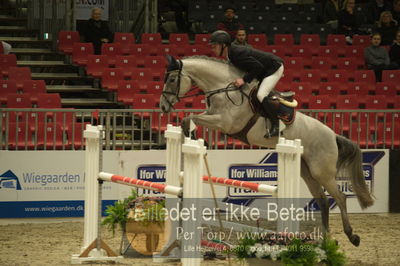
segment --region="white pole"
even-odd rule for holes
[[[97,126],[87,125],[84,134],[86,140],[85,163],[85,194],[84,217],[84,241],[82,251],[86,249],[98,236],[98,212],[99,192],[98,194],[99,187],[97,179],[100,165],[99,166],[100,152],[99,142],[101,138],[100,133],[101,135],[102,126]]]
[[[301,146],[301,140],[298,139],[294,140],[287,140],[284,138],[279,138],[279,142],[276,146],[276,150],[278,153],[278,207],[279,209],[292,207],[299,208],[300,186],[300,179],[301,155],[303,152],[303,146]],[[279,218],[277,228],[278,232],[299,232],[299,222],[295,220],[291,220],[283,221]]]
[[[202,139],[196,140],[192,140],[189,138],[185,138],[185,142],[182,147],[182,149],[184,156],[184,182],[183,187],[184,191],[182,208],[188,210],[193,210],[190,214],[190,221],[182,221],[182,226],[183,232],[187,233],[192,237],[188,238],[183,238],[181,241],[181,261],[183,266],[199,266],[201,261],[201,250],[200,252],[201,235],[198,230],[201,225],[201,202],[203,195],[202,177],[204,173],[204,155],[206,152],[206,148]]]
[[[166,144],[167,147],[166,152],[166,184],[176,187],[182,187],[181,181],[179,177],[181,172],[182,148],[182,128],[178,127],[168,124],[165,132]],[[180,250],[178,246],[169,251],[169,255],[165,256],[153,255],[153,262],[165,262],[177,260],[180,258]],[[163,254],[165,252],[171,248],[169,247],[175,244],[176,238],[176,233],[171,229],[166,237],[167,240],[165,245],[162,250],[159,254]],[[177,197],[172,195],[166,194],[166,209],[170,209],[176,206]],[[169,221],[171,224],[171,228],[179,228],[179,221]]]

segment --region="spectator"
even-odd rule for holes
[[[394,21],[395,19],[399,24],[400,22],[400,0],[394,0],[393,3],[393,8],[392,13]]]
[[[390,60],[388,52],[385,48],[380,46],[381,41],[381,37],[380,33],[373,33],[371,37],[371,45],[365,48],[364,53],[364,58],[368,69],[374,70],[376,79],[376,82],[381,82],[382,78],[382,70],[392,69],[396,69],[398,66],[394,63],[390,63]]]
[[[353,35],[359,33],[358,26],[358,21],[356,16],[354,12],[355,10],[355,0],[347,0],[344,4],[343,9],[339,12],[338,17],[338,33],[340,34],[344,34],[348,43],[351,43],[351,39]]]
[[[236,37],[232,44],[237,45],[245,46],[249,47],[253,47],[251,45],[247,43],[247,37],[246,30],[244,29],[239,29],[238,31],[237,29]]]
[[[394,20],[390,11],[385,11],[381,13],[380,18],[376,25],[375,31],[380,33],[382,38],[381,45],[391,45],[396,36],[396,34],[398,27],[398,22]]]
[[[2,41],[1,41],[3,48],[4,54],[9,54],[12,48],[12,47],[9,43]]]
[[[367,7],[366,11],[367,18],[367,22],[371,24],[374,24],[379,21],[380,15],[383,11],[391,10],[391,8],[390,4],[388,0],[370,0],[370,2]]]
[[[92,8],[92,15],[90,19],[86,23],[84,30],[84,37],[86,42],[93,42],[95,54],[101,54],[101,45],[104,43],[109,43],[113,41],[113,34],[110,30],[107,22],[101,20],[102,14],[102,9],[98,8]]]
[[[328,0],[324,6],[323,15],[324,22],[329,25],[334,29],[337,29],[338,25],[338,18],[339,8],[339,4],[338,0]]]
[[[231,8],[226,8],[224,12],[224,20],[220,22],[216,25],[218,30],[222,30],[229,33],[231,40],[235,39],[236,34],[238,29],[243,29],[244,27],[235,17],[235,9]]]
[[[400,31],[398,31],[396,35],[396,37],[391,46],[389,52],[390,61],[397,64],[397,66],[400,66]]]

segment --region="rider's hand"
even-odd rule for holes
[[[244,85],[245,82],[244,81],[242,78],[239,78],[237,79],[233,82],[236,87],[242,87],[240,86]]]

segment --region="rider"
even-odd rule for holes
[[[282,76],[284,71],[283,60],[279,57],[273,54],[255,49],[248,48],[243,46],[231,45],[231,36],[226,32],[221,30],[217,30],[210,36],[210,42],[212,49],[216,56],[220,56],[224,57],[232,63],[235,67],[247,73],[243,76],[233,81],[235,86],[240,87],[246,83],[250,83],[254,78],[260,81],[257,97],[261,103],[271,122],[271,128],[265,137],[269,137],[278,136],[279,132],[279,121],[276,109],[269,103],[268,95],[272,90]]]

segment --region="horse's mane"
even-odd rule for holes
[[[184,59],[202,59],[204,60],[217,62],[229,65],[233,65],[227,60],[213,57],[209,57],[205,55],[195,55],[193,56],[189,56],[181,58]]]

